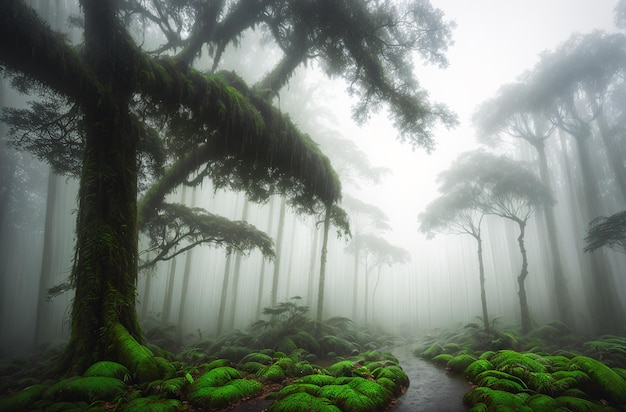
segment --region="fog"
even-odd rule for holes
[[[541,53],[552,53],[573,34],[599,30],[623,34],[613,23],[614,1],[498,1],[432,0],[456,25],[447,68],[415,65],[416,77],[434,100],[446,103],[458,116],[459,126],[450,130],[439,126],[434,132],[435,148],[431,153],[399,141],[384,107],[362,125],[354,122],[349,111],[354,102],[342,80],[325,78],[315,63],[300,68],[274,103],[317,142],[341,177],[344,207],[350,219],[352,238],[330,232],[323,317],[344,316],[374,329],[404,336],[418,336],[436,328],[450,327],[472,321],[482,314],[476,243],[472,237],[439,233],[432,238],[420,232],[418,216],[440,195],[438,175],[452,166],[460,153],[482,148],[529,163],[539,176],[537,152],[523,140],[505,137],[501,143],[484,143],[472,118],[482,103],[495,97],[503,85],[514,82],[541,62]],[[262,204],[250,203],[243,194],[217,189],[207,180],[197,189],[181,187],[166,200],[201,208],[229,219],[247,221],[272,237],[278,258],[269,261],[257,250],[245,255],[219,247],[200,246],[140,272],[137,293],[138,310],[144,331],[158,325],[173,325],[183,343],[235,329],[246,330],[272,302],[272,282],[277,279],[275,303],[294,299],[316,312],[322,230],[317,217],[298,214],[277,196]],[[0,357],[25,354],[45,342],[67,340],[72,290],[47,299],[46,290],[67,282],[74,254],[78,182],[70,177],[52,175],[49,166],[28,153],[3,144],[0,189],[3,210],[0,231]],[[592,133],[587,144],[593,175],[586,184],[575,139],[559,129],[544,143],[553,192],[558,244],[576,331],[594,334],[598,313],[593,294],[595,269],[601,260],[622,315],[626,301],[626,256],[606,248],[591,253],[583,253],[588,222],[600,215],[609,216],[624,209],[624,200],[597,122],[592,121]],[[507,325],[520,323],[517,277],[522,264],[516,224],[496,216],[486,216],[482,224],[485,284],[490,318]],[[560,317],[552,278],[553,264],[544,215],[538,211],[527,222],[525,237],[528,261],[527,294],[533,324],[539,325]],[[275,45],[266,43],[257,32],[249,31],[238,48],[226,50],[220,68],[236,70],[251,85],[276,62]],[[381,263],[363,250],[357,259],[350,245],[363,234],[371,234],[406,252],[410,259]],[[0,107],[23,107],[31,97],[21,95],[4,79],[0,85]],[[49,12],[49,24],[79,39],[64,23],[74,2],[55,2],[58,8]],[[605,104],[609,124],[618,125],[626,111],[617,98]],[[623,135],[615,134],[615,148],[623,158],[625,148]],[[0,136],[6,143],[9,126],[0,123]],[[141,236],[140,252],[149,246],[148,238]],[[614,90],[624,86],[623,79],[615,79]],[[150,259],[150,254],[142,253],[140,259]],[[597,195],[590,204],[589,193]]]

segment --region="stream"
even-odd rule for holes
[[[405,394],[399,397],[395,407],[390,408],[391,411],[423,412],[464,412],[468,410],[462,403],[462,399],[465,393],[470,389],[470,385],[463,377],[447,373],[445,369],[437,366],[413,355],[411,345],[406,345],[391,349],[391,351],[409,377],[410,383]]]

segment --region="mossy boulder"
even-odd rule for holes
[[[297,392],[276,401],[269,407],[268,412],[307,412],[311,411],[328,412],[340,412],[343,410],[332,404],[330,400],[322,397],[318,397],[305,392]]]
[[[84,372],[83,376],[87,377],[94,376],[109,377],[118,379],[126,383],[129,383],[131,379],[131,374],[129,370],[123,365],[119,363],[111,361],[101,361],[93,364]]]
[[[223,366],[211,370],[206,373],[194,381],[189,387],[187,393],[187,398],[191,404],[198,408],[211,409],[217,409],[226,407],[258,392],[262,389],[263,385],[259,382],[254,380],[243,380],[240,372],[231,367]]]
[[[577,356],[572,359],[572,367],[583,371],[589,376],[591,385],[593,390],[598,392],[602,397],[620,406],[626,406],[626,382],[621,376],[606,365],[599,361],[585,356]]]
[[[181,401],[177,399],[157,399],[146,397],[142,397],[133,400],[120,407],[119,412],[174,412],[182,410],[183,405]]]
[[[57,401],[69,401],[74,402],[83,401],[89,403],[96,401],[112,401],[117,397],[123,395],[127,390],[127,385],[119,379],[111,377],[99,376],[86,376],[88,377],[68,378],[54,385],[50,389],[52,398]]]
[[[41,384],[37,384],[25,388],[20,391],[10,395],[1,397],[0,400],[0,411],[13,411],[17,412],[22,411],[29,411],[34,409],[30,406],[42,397],[48,386]]]

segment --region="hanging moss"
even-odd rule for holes
[[[17,412],[22,411],[28,411],[33,410],[32,404],[41,398],[48,387],[41,384],[37,384],[24,389],[11,395],[0,398],[0,411],[13,411]]]
[[[101,361],[92,365],[84,372],[83,376],[100,376],[107,377],[116,378],[128,384],[131,379],[131,375],[129,370],[123,365],[116,362],[108,361]]]

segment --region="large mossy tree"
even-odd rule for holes
[[[181,184],[194,184],[211,177],[215,184],[246,191],[253,200],[263,200],[274,193],[281,193],[303,208],[322,204],[329,209],[340,197],[340,184],[328,161],[315,144],[273,106],[271,100],[299,66],[315,57],[330,75],[345,77],[351,93],[359,98],[354,110],[356,120],[366,120],[371,110],[385,103],[402,139],[417,147],[433,147],[432,125],[439,121],[451,126],[456,119],[444,106],[430,103],[414,77],[412,57],[417,51],[425,61],[446,66],[444,53],[450,40],[451,25],[426,1],[417,1],[400,6],[380,1],[315,1],[245,0],[238,1],[80,0],[80,15],[73,19],[83,30],[83,42],[77,47],[53,30],[23,0],[0,1],[0,70],[26,91],[44,93],[61,102],[57,119],[72,115],[75,119],[70,141],[54,153],[43,150],[45,159],[70,168],[73,158],[80,175],[75,262],[70,280],[76,291],[71,315],[71,338],[61,362],[61,373],[78,374],[97,360],[110,359],[123,363],[143,382],[160,376],[159,362],[144,345],[135,309],[139,230],[150,232],[151,225],[168,215],[184,226],[191,210],[173,207],[165,202],[165,196]],[[216,72],[222,53],[250,28],[263,28],[282,50],[282,57],[255,87],[250,87],[232,72]],[[198,64],[201,53],[212,55],[212,67],[204,72]],[[165,153],[164,170],[146,167]],[[37,147],[60,142],[41,133]],[[152,51],[145,40],[154,34],[160,45]]]

